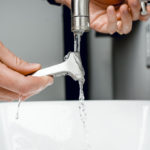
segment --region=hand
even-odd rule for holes
[[[132,16],[132,18],[135,22],[136,20],[147,21],[150,17],[150,6],[147,6],[147,8],[148,14],[144,16],[143,17],[140,13],[141,7],[140,0],[126,0],[126,3],[129,5]]]
[[[130,32],[132,28],[132,17],[127,4],[122,4],[123,0],[90,0],[90,27],[97,31],[97,32],[113,34],[113,33],[117,32],[121,34],[126,34]],[[71,6],[71,0],[56,0],[56,2],[62,2],[69,7]]]
[[[10,101],[19,99],[21,97],[22,101],[23,100],[39,92],[49,85],[51,85],[53,82],[53,78],[49,76],[37,77],[29,76],[25,76],[32,73],[40,69],[40,65],[38,64],[36,64],[28,63],[24,61],[17,57],[11,52],[0,42],[0,100],[6,100]]]
[[[116,32],[118,32],[120,34],[126,34],[130,32],[132,28],[132,17],[127,4],[120,4],[119,2],[117,6],[117,0],[115,4],[113,0],[112,1],[111,5],[107,3],[102,3],[101,0],[91,0],[90,3],[90,24],[91,28],[92,28],[99,32],[104,33],[113,34]]]
[[[139,0],[90,0],[90,26],[95,30],[102,33],[107,33],[112,34],[116,32],[120,33],[121,34],[125,34],[129,33],[132,29],[132,25],[133,21],[138,20],[147,20],[149,17],[149,15],[145,16],[144,17],[140,15],[140,10],[141,8]],[[56,0],[56,2],[65,4],[66,5],[69,7],[71,6],[71,0]],[[150,13],[150,9],[148,6],[148,10]]]

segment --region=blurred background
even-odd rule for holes
[[[97,100],[123,99],[142,100],[150,99],[150,70],[147,66],[149,54],[147,47],[147,35],[149,31],[145,31],[149,23],[142,23],[136,22],[133,27],[133,31],[129,35],[123,36],[116,34],[112,36],[97,33],[92,30],[87,34],[83,35],[81,47],[81,55],[86,73],[86,83],[84,88],[86,99]],[[44,68],[62,62],[64,55],[68,53],[68,51],[73,50],[73,36],[70,29],[70,10],[63,6],[55,6],[51,5],[45,0],[0,0],[0,39],[4,44],[8,48],[18,56],[27,61],[40,63]],[[32,100],[73,100],[78,99],[79,88],[78,87],[78,83],[73,81],[70,77],[60,77],[55,79],[55,84],[39,94],[29,99]]]

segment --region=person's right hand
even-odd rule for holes
[[[33,95],[38,93],[45,88],[53,83],[53,78],[50,76],[36,77],[30,76],[26,76],[40,69],[40,64],[36,64],[28,63],[24,61],[17,57],[11,52],[0,42],[0,100],[5,100],[9,101],[16,100],[20,98],[23,100]]]

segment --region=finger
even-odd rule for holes
[[[120,21],[117,21],[117,31],[121,36],[123,34],[122,29],[122,21],[118,20]]]
[[[150,4],[149,6],[148,4],[147,9],[148,14],[150,14]]]
[[[148,4],[147,9],[148,14],[143,16],[144,15],[140,15],[140,20],[143,21],[147,21],[150,17],[150,4],[149,6]]]
[[[38,77],[28,76],[29,77],[24,77],[26,78],[25,81],[24,86],[25,84],[25,88],[22,89],[24,90],[22,90],[24,94],[21,95],[23,96],[30,95],[34,95],[39,93],[43,90],[49,86],[53,84],[53,77],[49,76]],[[28,87],[30,87],[30,90],[28,90]]]
[[[19,99],[19,95],[16,93],[8,90],[0,87],[0,102],[1,100],[10,101]]]
[[[30,98],[36,94],[40,93],[38,92],[36,93],[31,93],[25,96],[23,96],[22,95],[21,100],[24,101]]]
[[[116,32],[117,28],[117,18],[116,14],[115,9],[113,6],[109,6],[107,9],[107,16],[108,20],[107,29],[108,33],[112,34]]]
[[[0,42],[0,61],[7,65],[10,68],[22,74],[27,75],[32,73],[40,69],[41,65],[40,67],[40,64],[36,64],[28,63],[24,61],[16,56],[10,51]]]
[[[52,84],[53,82],[53,78],[50,76],[38,77],[28,76],[24,76],[17,72],[12,70],[5,65],[1,63],[0,64],[0,86],[6,89],[14,92],[19,94],[20,95],[26,95],[33,92],[38,91],[40,91],[46,87]]]
[[[125,4],[120,7],[121,18],[122,24],[122,28],[120,32],[123,32],[121,33],[126,34],[130,32],[132,28],[132,19],[131,15],[128,10],[128,6]]]
[[[23,96],[21,97],[21,101],[24,101],[28,99],[33,96],[32,93],[31,95]]]
[[[139,0],[128,0],[128,4],[130,9],[131,9],[132,18],[134,21],[139,19],[140,15],[140,11],[141,7],[140,2]]]
[[[146,15],[144,16],[140,16],[140,21],[147,21],[150,17],[150,15]]]
[[[108,20],[107,15],[101,15],[103,16],[98,16],[92,23],[91,21],[90,27],[96,31],[99,32],[104,33],[108,33],[107,28]]]

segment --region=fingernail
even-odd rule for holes
[[[111,13],[115,12],[114,11],[114,7],[112,6],[110,6],[106,9]]]

